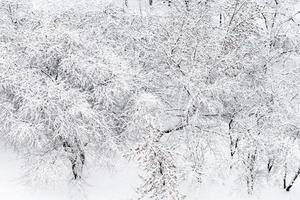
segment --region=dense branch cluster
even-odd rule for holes
[[[235,176],[251,195],[261,184],[280,184],[289,192],[300,174],[300,95],[300,61],[299,57],[300,39],[300,12],[293,9],[297,1],[255,0],[188,0],[171,0],[167,5],[159,1],[149,1],[151,9],[146,17],[128,12],[128,1],[124,1],[127,7],[98,4],[91,6],[89,1],[83,1],[77,6],[54,11],[38,10],[27,1],[1,0],[0,15],[0,136],[28,159],[28,169],[32,177],[37,177],[42,180],[55,174],[54,170],[79,181],[84,177],[85,168],[109,158],[114,159],[119,156],[129,157],[138,162],[142,170],[142,185],[137,189],[140,199],[184,199],[185,195],[180,186],[185,182],[192,181],[200,185],[224,175]]]

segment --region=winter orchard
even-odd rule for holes
[[[147,8],[147,12],[142,12],[140,0],[139,12],[130,12],[130,0],[114,4],[106,4],[95,1],[78,0],[57,9],[49,0],[47,10],[35,8],[33,2],[18,0],[0,0],[0,138],[23,156],[27,167],[24,173],[31,181],[46,182],[64,177],[80,183],[85,177],[85,170],[95,165],[102,165],[120,157],[139,163],[142,183],[137,190],[139,199],[174,200],[188,198],[188,194],[181,191],[181,185],[188,180],[200,185],[232,177],[241,185],[240,189],[252,194],[266,184],[273,185],[287,191],[293,190],[294,183],[300,180],[300,10],[295,9],[298,0],[175,0],[163,1],[157,0],[143,1],[143,6]]]

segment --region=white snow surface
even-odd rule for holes
[[[0,199],[7,200],[70,200],[77,199],[100,200],[126,200],[132,198],[134,198],[135,190],[139,182],[137,174],[137,169],[134,165],[124,162],[119,162],[114,169],[106,167],[91,170],[85,182],[80,185],[82,186],[72,184],[70,180],[64,185],[51,186],[41,185],[29,185],[25,180],[21,162],[17,155],[11,151],[0,149]]]
[[[6,150],[0,149],[0,199],[7,200],[77,200],[81,199],[92,200],[135,200],[135,190],[139,183],[138,172],[137,168],[134,164],[123,161],[119,161],[113,170],[105,167],[100,168],[89,171],[88,177],[81,187],[76,187],[71,183],[64,185],[59,185],[55,187],[48,187],[44,185],[27,185],[23,177],[22,165],[20,160],[15,153],[10,150]],[[291,192],[285,192],[278,187],[274,188],[262,188],[259,193],[249,196],[243,193],[234,185],[234,181],[228,180],[232,184],[216,185],[214,182],[207,185],[202,185],[201,188],[196,188],[195,184],[190,183],[185,186],[184,191],[189,194],[188,200],[300,200],[300,182],[297,183]]]

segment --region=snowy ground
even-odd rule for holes
[[[77,199],[84,197],[89,200],[126,200],[133,197],[136,186],[138,183],[138,178],[136,172],[135,166],[123,164],[121,164],[114,169],[103,169],[91,172],[85,183],[82,183],[84,192],[80,192],[78,186],[76,191],[73,184],[69,183],[69,186],[60,186],[55,188],[51,187],[51,188],[44,187],[30,186],[25,183],[22,172],[21,163],[16,156],[16,155],[9,151],[0,150],[0,199],[9,200],[66,200]]]
[[[77,199],[84,197],[88,200],[124,200],[135,199],[135,189],[139,182],[136,167],[124,162],[120,164],[113,170],[103,168],[91,172],[85,183],[83,184],[84,192],[76,191],[72,189],[74,185],[64,186],[60,186],[56,188],[35,187],[25,184],[22,175],[21,164],[16,155],[10,151],[0,150],[0,199],[9,200],[70,200]],[[298,182],[293,191],[289,193],[284,192],[277,189],[267,188],[263,189],[260,193],[250,197],[240,192],[237,188],[232,185],[217,186],[214,184],[204,186],[198,190],[193,184],[187,186],[185,190],[190,196],[189,200],[273,200],[300,200],[300,183]]]

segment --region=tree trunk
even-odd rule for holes
[[[269,174],[273,168],[274,160],[273,159],[269,159],[268,162],[267,166],[268,172]]]
[[[293,185],[300,174],[300,167],[299,167],[293,178],[290,182],[289,185],[286,185],[286,174],[285,172],[284,183],[284,188],[288,193],[290,191],[293,186]]]
[[[70,142],[64,141],[63,144],[64,149],[66,152],[70,152],[71,154],[69,157],[72,167],[72,172],[74,180],[81,179],[81,178],[83,167],[85,163],[85,153],[84,151],[77,140],[75,140],[76,145],[72,144],[68,143]]]

